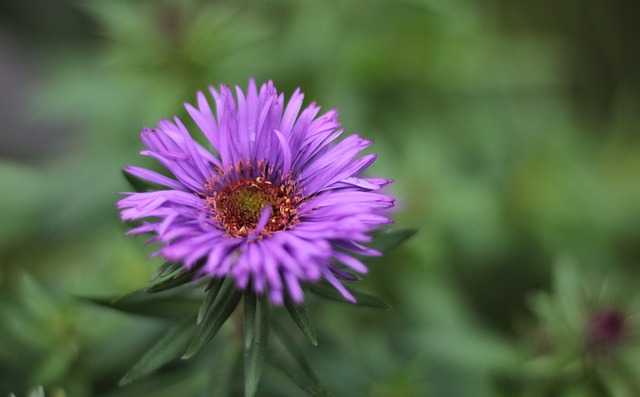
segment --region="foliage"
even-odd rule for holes
[[[33,395],[72,396],[237,396],[258,385],[256,396],[300,396],[300,389],[321,391],[318,381],[334,396],[441,396],[638,395],[640,386],[633,383],[637,342],[627,339],[610,354],[585,357],[580,331],[591,304],[614,301],[623,313],[635,317],[640,235],[640,143],[638,139],[637,14],[625,0],[602,3],[545,0],[541,3],[461,0],[442,2],[426,0],[273,1],[127,0],[47,3],[34,0],[3,5],[0,17],[3,51],[1,83],[17,81],[18,90],[2,84],[5,101],[0,106],[0,265],[0,394]],[[219,325],[204,309],[199,322],[220,333],[190,360],[181,360],[198,328],[198,317],[207,287],[169,289],[151,294],[141,290],[160,263],[137,241],[125,238],[114,204],[117,192],[129,189],[119,170],[135,158],[140,127],[179,110],[181,101],[194,101],[193,92],[210,84],[244,84],[250,75],[260,82],[270,78],[289,95],[300,85],[310,100],[338,109],[345,130],[374,138],[379,159],[371,172],[395,179],[390,192],[399,198],[396,230],[420,229],[410,241],[369,262],[370,273],[356,287],[384,299],[389,311],[331,303],[319,298],[325,290],[310,291],[305,309],[289,305],[269,312],[275,319],[266,335],[260,302],[243,317]],[[153,281],[159,284],[177,270],[169,265]],[[255,342],[267,337],[271,348],[264,353]],[[243,331],[242,323],[255,323],[253,333]],[[585,362],[589,368],[590,382],[582,376]],[[252,334],[251,340],[227,336]]]
[[[257,297],[250,288],[243,292],[237,290],[235,281],[230,277],[220,279],[212,278],[208,285],[196,316],[193,293],[198,281],[192,280],[199,266],[187,271],[167,261],[152,277],[151,284],[143,290],[133,292],[119,299],[85,298],[90,301],[126,312],[156,316],[180,317],[180,321],[169,329],[144,355],[118,383],[123,386],[152,373],[179,358],[190,360],[201,352],[222,328],[240,304],[243,312],[243,325],[240,333],[237,326],[235,332],[227,333],[227,339],[242,333],[244,362],[244,396],[251,397],[255,395],[262,372],[262,365],[266,357],[272,320],[269,314],[269,303],[267,297]],[[318,379],[304,356],[304,352],[282,326],[274,322],[273,327],[279,342],[275,345],[280,349],[272,353],[274,364],[288,374],[293,381],[313,397],[327,397],[331,395]],[[288,295],[285,300],[285,306],[294,322],[313,345],[317,347],[317,340],[305,306],[296,304]],[[412,235],[414,231],[395,231],[387,229],[376,233],[370,245],[383,252],[392,248]],[[312,292],[326,298],[350,303],[326,282],[322,284],[309,284],[302,287],[306,295]],[[361,292],[348,289],[358,301],[354,305],[388,308],[387,304],[375,297]]]

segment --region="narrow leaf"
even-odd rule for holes
[[[372,241],[368,245],[369,247],[382,252],[388,251],[404,242],[417,233],[417,229],[406,229],[396,230],[387,228],[375,231],[371,233]]]
[[[195,318],[192,316],[179,323],[160,339],[132,368],[122,379],[119,383],[121,385],[126,385],[144,376],[152,373],[169,362],[180,357],[180,354],[184,352],[187,346],[195,328]]]
[[[254,325],[254,331],[248,349],[245,335],[244,371],[245,375],[245,397],[252,397],[255,395],[262,372],[262,366],[265,356],[268,343],[269,327],[269,312],[268,301],[265,297],[257,298],[257,312],[255,306],[252,311],[254,320],[250,322]]]
[[[253,341],[254,335],[256,317],[257,303],[257,296],[248,287],[244,294],[243,304],[244,320],[244,346],[245,350],[249,349]]]
[[[278,342],[276,349],[271,349],[271,356],[276,365],[281,369],[301,388],[314,397],[331,397],[331,394],[319,380],[307,360],[301,347],[297,344],[292,336],[281,326],[277,322],[273,321],[272,328]]]
[[[316,335],[311,323],[305,304],[298,305],[287,295],[284,300],[285,305],[291,317],[312,345],[317,346],[317,340]]]
[[[206,345],[217,333],[232,313],[238,304],[243,294],[236,290],[235,282],[232,277],[227,277],[224,282],[218,295],[212,304],[206,309],[201,322],[198,326],[196,333],[187,351],[182,358],[189,359],[201,351]]]
[[[197,271],[196,269],[185,271],[182,267],[176,271],[156,282],[152,284],[145,289],[149,293],[154,293],[171,289],[190,282],[194,280],[195,275]]]
[[[163,277],[181,268],[182,264],[179,262],[175,262],[167,261],[158,268],[150,278],[150,282],[154,281],[161,277]]]
[[[200,324],[202,321],[208,309],[214,301],[218,294],[225,279],[213,278],[207,287],[206,292],[205,298],[200,307],[197,319],[197,323]]]
[[[116,298],[80,297],[80,298],[121,311],[129,313],[165,317],[181,317],[194,314],[198,309],[201,304],[202,299],[198,297],[175,293],[171,291],[168,293],[148,294],[145,290],[138,290],[120,298]]]
[[[352,304],[354,303],[346,299],[342,294],[329,284],[325,282],[318,283],[311,283],[306,285],[305,288],[317,295],[332,300]],[[349,288],[345,286],[345,287],[356,299],[356,305],[386,309],[390,307],[386,302],[372,295]]]
[[[205,387],[202,397],[207,397],[211,396],[220,397],[228,397],[237,396],[237,394],[233,394],[235,386],[241,383],[241,379],[243,360],[243,348],[240,341],[235,338],[231,338],[223,348],[223,355],[220,360],[210,364],[214,366],[215,370],[209,377],[210,378]]]

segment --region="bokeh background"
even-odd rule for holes
[[[161,259],[147,259],[153,248],[144,246],[143,239],[126,238],[114,205],[118,192],[129,189],[120,169],[127,164],[154,166],[136,153],[143,148],[138,135],[142,126],[154,126],[158,118],[186,115],[181,103],[195,101],[195,90],[222,83],[244,87],[251,75],[260,83],[270,79],[289,96],[297,86],[326,109],[338,108],[345,131],[374,139],[379,158],[370,173],[396,179],[389,192],[398,198],[395,228],[419,228],[417,236],[380,259],[369,261],[371,271],[359,287],[388,301],[393,309],[384,311],[313,301],[309,309],[319,336],[319,348],[305,348],[319,377],[336,396],[402,397],[407,396],[640,396],[637,316],[640,279],[640,5],[637,1],[547,0],[532,2],[500,0],[197,1],[116,0],[105,1],[31,0],[0,2],[0,396],[13,391],[20,397],[39,384],[51,396],[209,396],[219,378],[232,376],[233,359],[213,368],[204,361],[171,364],[158,375],[119,389],[117,383],[168,324],[158,319],[124,314],[87,303],[77,296],[118,296],[145,285]],[[258,396],[300,396],[304,393],[277,370],[266,368]],[[603,310],[613,316],[601,338],[594,342],[592,317]],[[242,389],[240,383],[229,390],[233,397]],[[225,345],[221,335],[212,344]]]

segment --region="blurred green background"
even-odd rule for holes
[[[376,141],[371,150],[380,155],[370,174],[396,179],[389,192],[397,197],[396,227],[418,227],[419,233],[405,245],[370,263],[371,272],[359,286],[389,301],[393,309],[384,311],[311,301],[310,313],[319,335],[319,347],[306,349],[320,378],[336,396],[640,396],[636,322],[626,320],[623,340],[595,357],[582,341],[591,312],[615,306],[629,319],[637,318],[640,253],[640,7],[639,1],[547,0],[532,2],[501,0],[369,0],[111,1],[31,0],[0,3],[0,396],[13,391],[19,396],[40,384],[51,396],[207,396],[233,364],[212,368],[204,361],[173,364],[156,376],[120,389],[116,384],[166,325],[163,321],[118,313],[75,299],[80,295],[117,296],[143,286],[162,260],[146,258],[154,247],[145,247],[142,239],[125,238],[114,204],[120,191],[129,190],[120,170],[127,164],[150,166],[154,163],[139,156],[139,130],[165,117],[186,116],[182,102],[194,102],[196,90],[221,83],[245,87],[251,75],[260,83],[270,79],[288,96],[298,87],[326,110],[337,107],[346,133],[357,133]],[[278,371],[266,368],[258,396],[300,396],[304,394]],[[222,355],[223,336],[214,339],[211,356]],[[550,331],[575,321],[564,336]],[[603,285],[617,279],[602,298]]]

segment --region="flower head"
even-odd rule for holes
[[[612,307],[610,308],[602,309],[591,314],[588,319],[586,330],[587,343],[593,347],[608,348],[618,345],[624,339],[626,331],[626,321],[624,313],[617,308]]]
[[[335,144],[342,131],[333,110],[318,116],[320,109],[314,103],[302,110],[303,94],[297,89],[286,105],[284,95],[277,92],[272,82],[262,85],[259,90],[251,79],[246,94],[237,86],[235,98],[230,87],[210,88],[215,104],[215,115],[202,91],[197,94],[197,107],[184,104],[211,147],[210,151],[195,141],[179,119],[160,121],[155,129],[143,129],[141,136],[146,149],[140,153],[154,158],[173,174],[174,179],[143,168],[128,166],[124,171],[167,189],[129,194],[117,204],[123,220],[146,220],[128,234],[152,233],[151,241],[163,244],[156,253],[170,261],[181,262],[186,269],[197,269],[197,276],[233,277],[239,289],[251,288],[258,294],[267,293],[273,302],[281,303],[286,292],[298,304],[304,300],[301,283],[327,280],[348,299],[356,301],[339,281],[357,279],[350,271],[366,273],[368,268],[353,255],[377,255],[381,253],[362,245],[370,241],[369,232],[390,221],[384,214],[393,204],[393,199],[376,191],[392,181],[387,179],[363,178],[358,176],[376,160],[376,154],[357,155],[372,143],[354,134]]]

